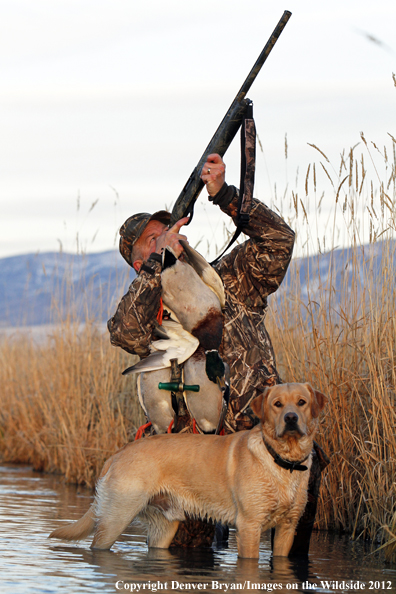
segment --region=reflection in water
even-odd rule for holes
[[[385,565],[377,555],[369,555],[370,550],[359,543],[350,543],[348,539],[320,533],[314,534],[309,561],[272,558],[269,535],[264,535],[261,542],[259,562],[237,558],[235,532],[231,531],[229,547],[221,549],[187,550],[181,549],[161,550],[147,549],[143,529],[133,524],[111,551],[91,551],[89,540],[74,544],[48,540],[47,535],[64,521],[76,520],[87,510],[92,500],[92,491],[63,484],[60,477],[36,473],[25,467],[0,466],[0,538],[2,553],[0,560],[0,592],[6,594],[61,593],[168,592],[204,591],[209,592],[258,592],[345,592],[356,591],[371,591],[396,592],[396,566]]]

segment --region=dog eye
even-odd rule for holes
[[[278,407],[282,407],[282,403],[280,401],[276,401],[275,403],[274,401],[274,406]]]
[[[300,399],[298,402],[298,406],[302,406],[307,403],[306,402],[304,399]]]

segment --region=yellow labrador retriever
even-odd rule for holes
[[[148,525],[148,547],[168,548],[185,513],[202,518],[207,517],[236,527],[239,557],[258,558],[261,532],[275,526],[274,556],[287,556],[292,544],[296,525],[305,508],[313,439],[318,423],[318,416],[328,398],[307,384],[279,384],[268,389],[251,403],[251,407],[261,422],[252,429],[225,436],[185,434],[152,436],[126,445],[106,462],[97,484],[95,501],[85,515],[75,523],[56,529],[49,537],[71,540],[84,539],[94,531],[93,548],[109,549],[136,516]]]

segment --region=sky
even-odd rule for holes
[[[396,70],[396,3],[392,0],[333,0],[329,3],[310,0],[242,0],[226,0],[190,2],[179,0],[135,2],[126,0],[0,0],[0,257],[57,250],[96,252],[116,247],[118,228],[131,213],[171,207],[285,9],[293,12],[290,20],[247,96],[254,101],[255,118],[262,149],[258,151],[255,195],[265,203],[283,210],[277,196],[290,194],[297,175],[303,180],[309,163],[324,160],[312,144],[322,149],[336,171],[341,153],[360,142],[360,132],[379,146],[393,147],[389,133],[396,137],[396,89],[392,75]],[[203,190],[194,219],[186,232],[192,244],[210,245],[212,252],[224,242],[223,217],[207,201]],[[236,139],[225,156],[228,183],[239,184],[239,143]],[[324,200],[324,213],[331,210],[334,195]]]

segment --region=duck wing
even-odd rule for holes
[[[126,375],[130,373],[138,373],[158,370],[171,367],[171,359],[177,359],[179,364],[182,363],[192,355],[199,346],[199,340],[184,329],[180,323],[173,320],[163,320],[162,329],[168,338],[155,341],[150,345],[151,354],[134,365],[124,370],[121,374]]]

